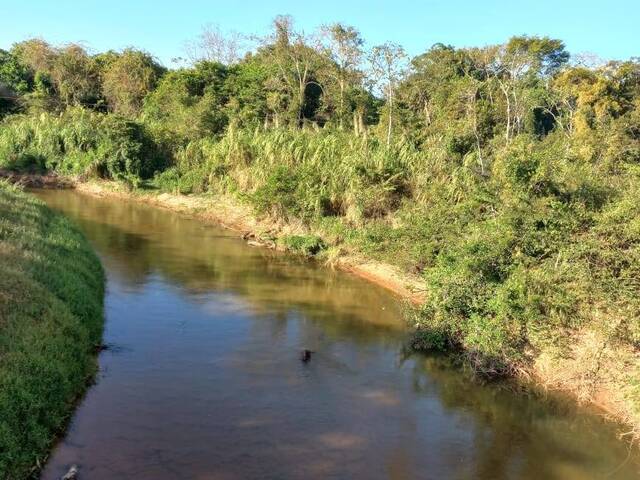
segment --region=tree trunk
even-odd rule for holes
[[[506,112],[507,114],[506,135],[505,133],[507,143],[509,143],[511,135],[511,104],[510,97],[508,93],[509,92],[505,92],[505,96],[507,104],[507,108]]]
[[[387,146],[390,146],[391,140],[392,131],[393,117],[393,98],[391,94],[389,96],[388,121],[387,140]]]
[[[344,91],[345,89],[344,80],[340,80],[340,110],[339,125],[339,129],[342,131],[344,128],[344,117],[345,113],[344,108]]]
[[[429,108],[427,100],[426,102],[425,100],[423,108],[425,119],[425,125],[428,126],[431,124],[431,117]]]
[[[505,137],[507,143],[509,143],[511,135],[511,106],[510,93],[507,87],[502,81],[498,79],[499,85],[502,92],[505,98],[506,102],[506,114],[507,118]]]
[[[367,130],[364,119],[364,111],[362,110],[358,112],[358,118],[360,133],[366,136],[367,132]]]

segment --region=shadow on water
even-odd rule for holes
[[[305,478],[472,479],[636,479],[640,470],[638,454],[616,439],[616,427],[560,398],[543,399],[518,393],[509,385],[483,385],[444,357],[415,355],[408,358],[400,356],[405,337],[398,300],[385,291],[350,276],[271,251],[249,248],[231,233],[161,210],[125,202],[86,197],[71,191],[48,191],[38,193],[53,207],[61,210],[80,226],[100,254],[108,275],[105,341],[114,348],[101,353],[99,382],[90,390],[75,415],[66,438],[56,448],[42,478],[57,479],[72,462],[80,465],[81,478],[190,479]],[[308,364],[299,361],[302,348],[314,351]]]

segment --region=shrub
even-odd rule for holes
[[[327,249],[327,247],[322,238],[314,235],[293,235],[291,236],[285,236],[282,241],[284,245],[288,250],[307,256],[314,256]]]
[[[73,175],[97,175],[104,178],[125,179],[134,182],[149,178],[166,164],[166,160],[149,137],[143,125],[117,116],[95,113],[76,107],[58,115],[44,113],[38,116],[16,116],[6,121],[0,129],[0,166],[13,170],[26,171],[41,171],[45,169]]]

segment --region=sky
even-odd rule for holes
[[[261,35],[268,31],[271,20],[278,14],[291,14],[299,28],[311,33],[319,25],[340,21],[358,28],[369,46],[390,41],[402,44],[411,56],[420,54],[439,41],[459,47],[502,43],[515,34],[546,35],[563,40],[571,53],[589,53],[605,59],[625,59],[640,55],[640,0],[545,0],[527,1],[509,0],[432,0],[428,1],[392,0],[328,0],[308,2],[297,0],[247,0],[243,1],[195,0],[88,0],[80,1],[58,0],[0,0],[0,48],[8,49],[14,42],[33,37],[40,37],[54,44],[80,42],[95,52],[134,46],[148,51],[168,67],[172,66],[171,59],[185,55],[184,44],[195,38],[206,23],[217,24],[223,29]]]

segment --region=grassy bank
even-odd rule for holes
[[[0,478],[13,479],[28,477],[40,467],[56,435],[60,432],[79,397],[96,370],[95,353],[102,334],[104,278],[100,262],[80,232],[63,217],[51,211],[40,201],[5,183],[0,182]]]

